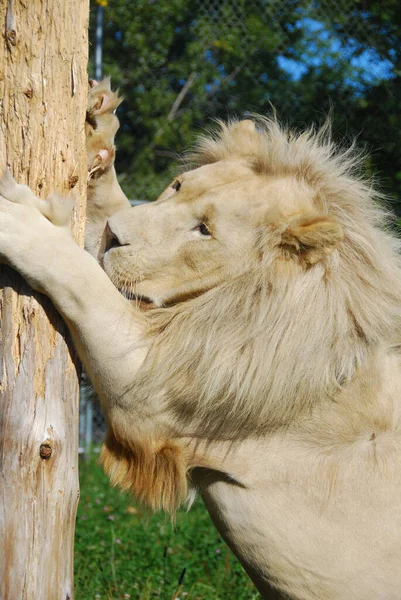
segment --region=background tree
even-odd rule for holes
[[[335,134],[340,138],[358,136],[359,142],[375,152],[367,167],[378,176],[384,190],[396,197],[396,208],[401,211],[401,175],[400,112],[401,104],[400,65],[401,9],[397,0],[357,0],[350,2],[291,0],[242,0],[206,3],[199,0],[138,0],[134,6],[124,0],[113,0],[105,9],[104,53],[105,70],[121,88],[126,100],[119,113],[122,124],[118,139],[119,150],[117,166],[126,190],[132,197],[154,199],[170,176],[168,168],[175,153],[188,149],[195,137],[213,118],[240,115],[245,111],[270,113],[272,103],[283,119],[297,125],[322,120],[329,111],[333,112]]]
[[[74,351],[70,346],[65,325],[45,297],[33,292],[13,271],[2,267],[0,276],[0,410],[0,598],[12,600],[71,600],[73,596],[73,548],[75,517],[78,499],[78,367]],[[17,181],[28,184],[42,198],[54,190],[66,194],[73,190],[77,205],[74,216],[74,235],[82,242],[87,171],[86,167],[84,128],[87,87],[87,46],[88,2],[80,0],[65,2],[51,0],[0,2],[1,41],[0,47],[0,170],[9,166]]]

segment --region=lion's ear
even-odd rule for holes
[[[239,147],[243,150],[250,150],[254,149],[254,143],[259,140],[259,135],[257,131],[255,122],[249,119],[244,120],[235,122],[230,125],[229,129],[229,133],[234,144]]]
[[[241,134],[248,133],[246,134],[251,134],[255,133],[257,134],[255,122],[249,119],[245,119],[237,122],[233,125],[232,126],[232,131]]]
[[[307,265],[313,265],[328,255],[337,248],[343,239],[344,235],[342,227],[334,218],[324,215],[303,215],[291,219],[288,223],[281,237],[281,246],[285,252],[295,255],[304,261]]]

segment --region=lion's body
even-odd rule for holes
[[[228,232],[235,214],[242,220],[243,230],[236,228],[228,257],[220,252],[207,273],[218,273],[218,283],[202,285],[176,302],[169,290],[177,291],[176,272],[181,274],[183,285],[187,276],[179,248],[169,260],[176,267],[172,274],[163,266],[169,298],[164,300],[165,289],[146,275],[136,283],[156,305],[147,314],[151,340],[147,358],[129,388],[132,405],[143,404],[162,393],[169,420],[186,439],[181,443],[180,468],[168,469],[183,492],[184,472],[192,471],[191,480],[201,494],[217,527],[266,598],[271,592],[271,584],[299,600],[401,599],[401,350],[401,280],[395,239],[385,229],[385,220],[370,188],[352,174],[353,160],[349,155],[336,155],[322,134],[290,137],[274,123],[268,122],[264,133],[237,126],[225,127],[217,140],[205,140],[196,157],[199,169],[183,176],[177,199],[161,200],[164,234],[181,235],[173,227],[175,217],[180,224],[190,214],[204,214],[205,204],[217,222],[223,210]],[[156,205],[137,213],[117,214],[109,223],[124,242],[136,243],[154,256],[143,241],[153,229],[160,253],[164,249]],[[312,227],[326,217],[329,225],[315,234],[324,236],[316,242],[309,229],[302,243],[309,255],[300,247],[294,257],[289,222]],[[119,265],[104,266],[119,288]],[[172,481],[171,497],[174,503],[180,496]],[[185,258],[196,270],[196,255]],[[166,485],[166,468],[162,460],[161,478]],[[332,219],[341,229],[332,230]],[[129,260],[138,261],[138,250]]]
[[[179,176],[154,204],[129,210],[110,166],[90,186],[89,246],[114,284],[129,300],[120,295],[94,260],[63,236],[56,247],[49,223],[39,214],[35,242],[30,241],[29,260],[13,246],[24,246],[28,227],[5,199],[0,206],[11,239],[0,237],[0,253],[35,286],[47,292],[67,321],[82,358],[107,411],[109,431],[101,459],[112,481],[152,506],[174,511],[188,494],[188,483],[200,492],[214,522],[265,598],[273,598],[273,588],[297,600],[401,600],[401,281],[396,239],[388,232],[371,187],[356,177],[352,152],[336,153],[326,131],[296,135],[282,130],[274,121],[260,121],[257,129],[248,121],[222,126],[219,135],[202,141],[194,157],[196,168]],[[15,201],[19,191],[6,181],[0,190],[3,197]],[[98,127],[94,133],[97,156],[103,161],[102,146]],[[106,92],[99,87],[100,109]],[[110,157],[115,150],[106,143]]]
[[[313,448],[306,435],[303,442],[275,434],[267,444],[257,444],[249,448],[250,454],[248,465],[250,476],[242,478],[243,488],[229,488],[225,482],[203,482],[202,496],[217,527],[256,584],[263,597],[269,598],[271,583],[291,598],[306,600],[363,600],[367,599],[396,600],[400,599],[400,511],[399,502],[395,495],[401,484],[399,469],[400,450],[395,439],[378,441],[381,464],[388,471],[385,477],[374,464],[373,451],[369,447],[369,440],[360,440],[358,449],[354,447],[339,449],[336,454],[329,448],[325,457],[321,448]],[[389,451],[393,454],[391,466],[382,459]]]

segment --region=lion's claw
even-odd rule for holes
[[[88,162],[88,181],[93,177],[97,178],[96,177],[104,173],[114,164],[115,154],[115,150],[114,145],[113,147],[100,149],[99,151],[91,162],[90,166]]]

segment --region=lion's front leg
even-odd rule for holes
[[[62,203],[54,196],[45,201],[40,200],[25,186],[18,185],[8,173],[0,182],[0,261],[19,271],[31,286],[49,297],[67,324],[80,357],[106,411],[109,428],[109,434],[102,456],[104,467],[113,482],[132,492],[154,508],[162,507],[173,511],[186,495],[187,452],[181,443],[171,439],[175,426],[163,407],[163,394],[136,402],[132,395],[133,381],[146,359],[152,338],[148,330],[148,318],[119,293],[93,256],[75,244],[66,225],[69,215],[61,212]]]
[[[143,315],[126,299],[116,289],[94,258],[76,244],[69,233],[69,210],[65,210],[65,202],[53,195],[44,201],[37,198],[27,186],[18,185],[10,174],[6,173],[0,180],[0,262],[7,264],[19,272],[34,289],[48,295],[68,325],[81,358],[94,384],[107,407],[117,403],[131,383],[146,354],[145,333],[146,329]]]
[[[64,240],[75,245],[71,237],[70,227],[72,210],[74,203],[71,198],[62,198],[58,195],[54,194],[43,200],[35,196],[28,186],[18,184],[7,169],[0,178],[0,263],[7,264],[22,274],[31,287],[38,291],[42,292],[42,260],[46,265],[46,255],[43,246],[56,245]],[[35,258],[38,253],[39,257]]]
[[[131,207],[117,180],[114,164],[115,154],[114,138],[119,126],[119,122],[114,112],[122,101],[116,92],[112,92],[109,78],[99,82],[90,81],[87,112],[85,127],[86,135],[88,173],[88,187],[87,220],[85,240],[85,248],[97,259],[102,248],[105,228],[108,219],[116,212]]]

